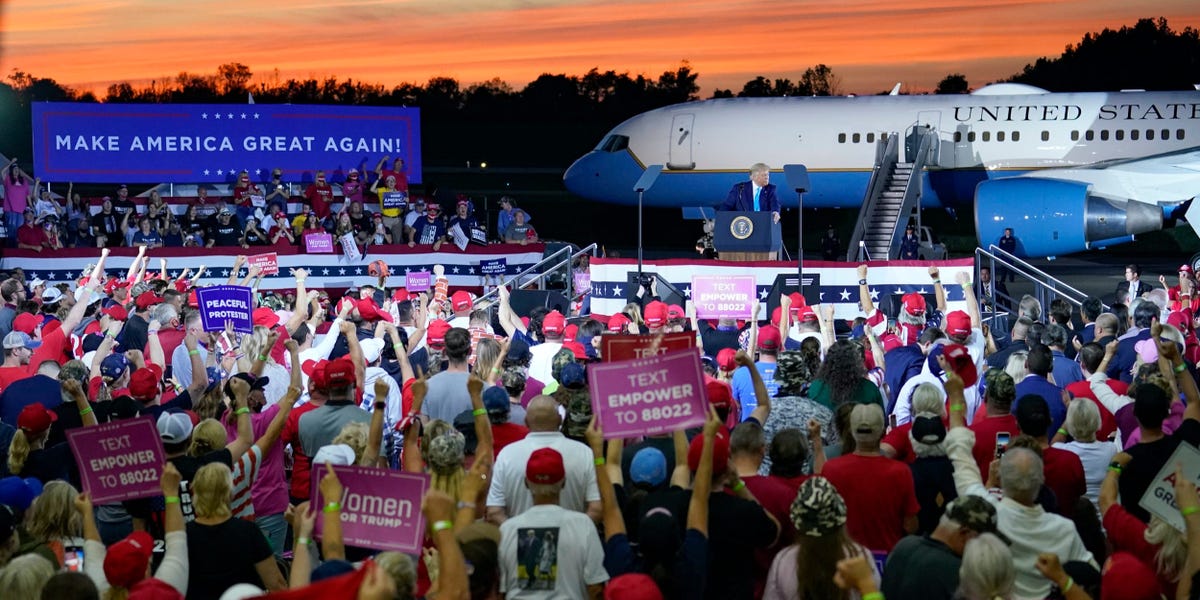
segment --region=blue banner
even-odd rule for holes
[[[499,259],[485,260],[480,261],[480,272],[485,275],[503,275],[507,272],[506,258],[497,258]]]
[[[203,331],[223,331],[227,323],[231,322],[234,331],[247,334],[252,333],[253,323],[253,291],[248,287],[225,285],[206,287],[197,289],[197,301],[202,320]]]
[[[110,183],[233,183],[239,171],[248,170],[252,181],[266,183],[273,169],[282,168],[284,181],[310,183],[316,170],[325,170],[329,183],[340,183],[350,168],[372,173],[380,160],[389,157],[384,169],[391,169],[395,158],[404,158],[409,183],[421,183],[420,125],[418,108],[248,104],[244,105],[36,103],[32,106],[34,173],[46,181]]]

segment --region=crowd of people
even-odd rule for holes
[[[403,159],[382,158],[373,173],[350,169],[336,188],[321,170],[315,171],[313,182],[305,186],[283,180],[283,170],[273,169],[270,180],[262,184],[252,181],[248,172],[240,171],[227,196],[210,196],[210,188],[202,184],[186,204],[168,204],[155,188],[142,197],[131,196],[127,186],[119,185],[114,196],[104,196],[96,208],[69,184],[64,196],[54,197],[48,186],[24,173],[14,159],[0,170],[3,185],[7,246],[39,251],[81,247],[238,247],[245,248],[289,246],[308,248],[306,237],[330,234],[337,245],[350,233],[358,247],[389,244],[428,247],[437,252],[444,243],[454,243],[456,231],[464,240],[484,243],[495,241],[524,245],[538,242],[538,234],[529,222],[531,216],[507,196],[501,198],[494,231],[488,232],[480,221],[474,202],[461,194],[450,201],[408,195],[409,187]],[[453,205],[453,210],[444,211],[443,201]]]
[[[1140,503],[1181,443],[1200,443],[1200,395],[1196,384],[1195,285],[1186,269],[1173,289],[1134,288],[1128,302],[1106,307],[1093,298],[1075,315],[1070,304],[1022,298],[1009,332],[987,327],[970,277],[957,275],[965,301],[950,311],[939,269],[930,267],[931,300],[916,292],[877,306],[866,265],[858,267],[860,316],[847,326],[799,294],[783,295],[768,318],[700,320],[693,306],[664,304],[651,283],[620,313],[602,318],[539,308],[518,315],[502,286],[494,303],[459,290],[417,294],[369,280],[335,300],[306,286],[308,272],[296,269],[294,291],[256,294],[251,334],[205,330],[196,303],[196,279],[147,270],[148,252],[121,275],[105,272],[107,249],[76,283],[27,282],[19,271],[0,282],[0,339],[0,596],[19,600],[41,598],[332,598],[892,599],[1193,598],[1200,561],[1200,502],[1193,482],[1176,470],[1170,514]],[[706,419],[701,427],[625,440],[607,439],[592,409],[588,365],[604,360],[605,337],[642,334],[651,354],[667,333],[692,332],[705,370]],[[334,465],[354,465],[427,474],[425,550],[418,556],[347,545],[338,501],[344,490]],[[159,497],[94,506],[66,440],[66,431],[137,418],[153,418],[166,455]]]

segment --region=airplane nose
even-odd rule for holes
[[[594,153],[588,153],[575,161],[565,172],[563,178],[564,186],[571,192],[581,196],[591,198],[595,196],[595,187],[601,180],[602,174],[599,167],[599,161],[594,158]]]

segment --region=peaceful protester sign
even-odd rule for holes
[[[703,424],[706,420],[707,402],[704,380],[698,349],[693,348],[629,361],[596,363],[588,366],[589,388],[593,410],[603,428],[603,435],[606,439],[625,438],[666,433]]]
[[[233,331],[249,334],[253,332],[253,292],[250,287],[223,285],[201,288],[197,289],[197,300],[202,320],[202,326],[205,331],[220,331],[225,329],[228,323],[232,323]]]
[[[420,509],[423,498],[430,485],[430,476],[374,467],[348,466],[333,466],[334,470],[343,487],[343,496],[339,499],[325,499],[319,492],[319,482],[326,474],[326,465],[318,464],[313,466],[311,498],[316,506],[323,507],[332,502],[339,502],[344,541],[347,545],[419,555],[422,549],[422,542],[425,532],[425,521]],[[313,534],[320,538],[322,527],[322,516],[318,513]]]

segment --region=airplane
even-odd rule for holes
[[[875,162],[877,144],[884,135],[901,135],[910,163],[921,133],[937,133],[923,179],[922,208],[949,208],[974,212],[977,236],[985,245],[999,239],[1005,227],[1013,227],[1025,257],[1052,257],[1131,241],[1134,236],[1174,224],[1200,192],[1200,91],[1054,93],[1025,84],[1000,83],[963,95],[738,98],[697,101],[667,106],[634,116],[609,131],[594,149],[575,161],[564,174],[564,186],[575,194],[599,202],[637,204],[633,186],[648,165],[663,165],[663,171],[644,195],[645,206],[713,207],[721,203],[733,184],[747,179],[750,163],[770,164],[782,205],[797,207],[799,196],[782,179],[783,164],[805,164],[811,184],[803,199],[805,207],[861,207]]]

